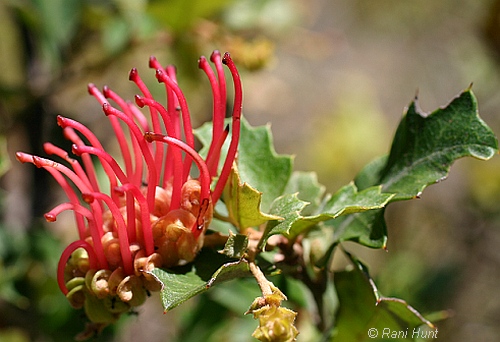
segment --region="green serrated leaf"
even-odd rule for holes
[[[262,247],[270,236],[277,234],[282,234],[290,238],[294,238],[303,233],[320,222],[332,220],[341,216],[358,212],[370,211],[384,207],[394,195],[380,192],[381,187],[372,187],[359,192],[353,182],[342,188],[324,204],[317,215],[311,216],[302,216],[301,211],[308,203],[298,199],[297,194],[287,195],[282,196],[276,199],[271,208],[271,213],[277,215],[282,216],[284,219],[280,221],[270,221],[267,226],[261,243]]]
[[[393,194],[381,192],[381,186],[375,186],[359,191],[353,182],[351,183],[343,187],[329,199],[321,210],[335,218],[342,215],[369,210],[378,209],[383,207],[393,198]]]
[[[307,207],[302,210],[302,215],[310,215],[315,214],[320,205],[325,192],[325,187],[318,182],[317,175],[315,172],[310,172],[294,171],[284,191],[284,194],[292,194],[296,193],[299,199],[309,203]]]
[[[227,183],[233,182],[229,190],[227,185],[223,198],[230,212],[235,215],[231,219],[235,225],[243,229],[249,227],[258,225],[277,218],[272,218],[262,213],[268,211],[273,200],[282,195],[291,175],[292,169],[292,157],[285,155],[279,155],[275,152],[272,142],[272,138],[269,126],[252,127],[243,117],[242,120],[239,146],[238,150],[237,175],[232,175]],[[202,156],[206,155],[211,141],[212,127],[211,123],[206,123],[195,131],[196,135],[204,147],[200,152]],[[241,210],[243,203],[250,212],[238,214],[238,206]],[[223,160],[227,150],[228,141],[222,149],[221,158]],[[243,196],[235,200],[232,196],[236,195]]]
[[[205,282],[194,267],[191,271],[183,274],[175,273],[171,271],[158,268],[155,268],[152,272],[156,277],[163,285],[160,294],[162,302],[165,312],[171,310],[193,297],[201,293],[206,291],[213,286],[223,282],[242,277],[249,276],[250,273],[247,261],[241,260],[239,261],[226,263],[219,267],[215,273]]]
[[[379,163],[368,167],[358,175],[358,186],[364,186],[382,184],[384,192],[396,193],[394,200],[410,199],[419,196],[426,187],[446,178],[452,164],[457,159],[468,156],[484,160],[491,158],[497,152],[498,146],[497,140],[491,129],[478,117],[477,103],[472,91],[468,89],[455,98],[448,106],[439,109],[427,115],[420,110],[416,99],[409,107],[396,132],[387,162],[383,166]],[[375,173],[379,177],[367,176],[368,173]]]
[[[377,158],[366,165],[356,176],[354,181],[356,185],[359,189],[365,189],[372,186],[379,184],[380,180],[380,175],[381,171],[387,163],[388,155]]]
[[[397,130],[389,156],[381,157],[370,163],[356,176],[355,183],[359,189],[364,189],[381,184],[384,191],[396,194],[390,201],[411,199],[419,196],[426,187],[444,179],[447,175],[453,162],[459,158],[470,156],[481,159],[489,159],[496,153],[498,146],[497,140],[492,131],[478,116],[476,99],[469,88],[455,98],[448,106],[439,109],[428,115],[421,112],[415,101],[410,105]],[[384,210],[370,211],[356,214],[331,223],[335,228],[336,241],[343,241],[347,240],[356,241],[373,248],[385,248],[387,239],[387,230],[384,218]]]
[[[281,219],[281,217],[263,213],[260,209],[261,205],[262,193],[253,188],[246,183],[241,183],[238,170],[233,166],[230,176],[224,190],[224,196],[228,213],[228,218],[240,231],[250,227],[257,226],[271,220]]]
[[[270,236],[280,234],[287,236],[292,225],[300,219],[305,219],[299,214],[308,203],[297,198],[297,193],[294,194],[284,195],[277,198],[273,203],[271,209],[271,213],[283,215],[283,219],[278,221],[279,220],[270,221],[267,225],[263,236],[258,247],[262,249]]]
[[[206,283],[194,271],[184,274],[177,274],[156,267],[152,272],[163,285],[160,295],[165,312],[175,308],[189,299],[207,290]]]
[[[275,199],[283,194],[292,172],[292,157],[287,155],[278,155],[274,149],[272,139],[271,131],[269,126],[252,127],[244,120],[242,120],[240,141],[238,153],[238,169],[242,181],[252,185],[256,189],[262,193],[262,200],[261,207],[263,211],[268,211],[272,203]]]
[[[336,327],[333,337],[333,341],[357,342],[374,340],[374,338],[396,340],[415,340],[416,336],[415,331],[430,333],[438,335],[434,325],[423,317],[420,313],[401,299],[382,297],[369,275],[366,266],[346,252],[354,266],[354,269],[335,273],[334,281],[339,301],[339,308],[336,319]]]
[[[214,273],[212,277],[207,283],[207,288],[211,287],[220,283],[231,280],[237,278],[247,277],[251,275],[248,264],[244,259],[230,263],[227,263],[223,265]]]
[[[384,208],[351,215],[338,218],[338,219],[327,222],[327,225],[334,226],[334,242],[337,243],[345,241],[353,241],[371,248],[386,248],[387,240],[387,229],[384,218],[385,208]]]
[[[241,258],[246,251],[248,244],[248,236],[241,234],[234,234],[230,232],[230,235],[226,243],[224,248],[221,253],[231,258]]]

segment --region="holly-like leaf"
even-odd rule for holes
[[[290,177],[292,172],[292,157],[287,155],[278,155],[274,149],[272,139],[271,131],[269,126],[252,127],[244,120],[242,120],[240,141],[238,153],[238,170],[242,181],[247,183],[262,193],[261,210],[268,211],[273,201],[278,197],[282,195]]]
[[[241,234],[234,234],[230,232],[230,234],[224,248],[221,253],[231,258],[241,258],[246,251],[248,244],[248,236]]]
[[[335,218],[341,215],[382,208],[393,198],[393,194],[381,192],[381,186],[375,186],[359,191],[354,183],[352,182],[342,188],[327,201],[321,210],[322,211],[332,216],[331,218]]]
[[[155,268],[152,272],[156,277],[163,285],[160,294],[162,302],[165,312],[170,310],[178,306],[193,297],[203,292],[207,291],[210,287],[223,282],[237,278],[249,276],[250,274],[247,261],[241,260],[240,261],[228,262],[219,267],[208,280],[204,280],[202,276],[194,266],[189,272],[183,274],[175,273],[171,271],[159,268]]]
[[[269,126],[251,127],[243,117],[241,123],[240,141],[238,151],[237,169],[233,168],[224,191],[223,198],[229,213],[229,220],[240,229],[256,226],[271,220],[280,218],[263,213],[269,210],[271,202],[282,194],[290,178],[292,169],[292,157],[277,154],[272,144],[272,138]],[[211,142],[212,124],[208,122],[195,131],[196,135],[204,146],[200,152],[202,156],[206,155]],[[222,150],[221,159],[224,160],[229,142],[226,141]]]
[[[345,241],[353,241],[371,248],[386,248],[387,242],[387,229],[384,218],[385,207],[381,209],[372,210],[361,213],[341,217],[335,220],[330,221],[326,224],[334,227],[334,243],[337,243]]]
[[[267,241],[267,239],[273,235],[280,234],[287,236],[289,236],[289,231],[293,224],[300,220],[304,220],[307,219],[300,215],[301,210],[309,203],[299,200],[296,193],[294,194],[290,194],[279,197],[273,202],[271,209],[271,213],[279,213],[283,215],[283,219],[271,221],[266,225],[263,238],[262,238],[258,247],[262,249]]]
[[[238,150],[238,168],[242,183],[247,183],[257,190],[262,193],[261,207],[262,211],[268,211],[272,202],[278,197],[282,195],[292,173],[292,157],[288,155],[278,155],[274,149],[270,126],[251,127],[244,117],[241,120],[240,138]],[[196,135],[203,145],[200,155],[206,156],[211,141],[212,133],[212,123],[206,123],[194,131]],[[227,140],[222,149],[221,160],[224,160],[229,143]],[[230,123],[230,118],[225,122]]]
[[[240,179],[238,170],[233,166],[230,176],[224,190],[225,203],[228,211],[228,219],[237,227],[241,230],[243,230],[249,227],[257,226],[271,220],[281,219],[281,217],[263,213],[260,209],[261,205],[262,193],[258,191],[246,183],[242,183]]]
[[[302,215],[312,215],[316,213],[321,203],[325,193],[325,187],[318,182],[317,175],[315,172],[309,172],[295,171],[290,178],[288,183],[284,191],[284,194],[292,194],[296,193],[299,199],[308,203],[307,207],[302,210]]]
[[[378,184],[382,184],[384,192],[391,192],[397,194],[393,200],[402,200],[418,197],[427,186],[445,179],[453,162],[457,159],[468,156],[484,160],[490,159],[497,152],[498,144],[496,137],[491,130],[478,115],[477,103],[472,91],[468,89],[452,100],[450,104],[429,114],[424,113],[419,109],[417,100],[411,103],[395,134],[390,153],[384,166],[381,162],[370,165],[357,176],[357,185],[361,188]]]
[[[381,185],[383,191],[395,194],[391,201],[412,199],[419,196],[428,185],[434,184],[446,178],[452,164],[458,158],[469,156],[481,159],[489,159],[496,153],[498,146],[497,140],[492,131],[478,116],[476,99],[470,89],[463,92],[444,108],[439,109],[427,115],[421,112],[416,102],[411,103],[396,132],[389,156],[381,157],[370,163],[356,176],[355,183],[359,189],[365,189],[377,185]],[[387,230],[384,218],[384,209],[359,213],[328,223],[335,228],[335,243],[348,240],[355,241],[374,248],[385,248],[387,240]]]
[[[357,342],[384,338],[392,340],[413,340],[424,335],[437,337],[437,331],[434,325],[426,319],[416,310],[401,299],[384,297],[379,292],[369,275],[366,266],[346,252],[354,267],[353,269],[335,273],[334,281],[339,301],[339,308],[336,318],[336,327],[333,337],[333,341]]]
[[[163,285],[160,293],[161,299],[165,312],[175,308],[189,299],[207,290],[206,283],[194,271],[184,274],[178,274],[159,268],[155,268],[152,272]]]
[[[301,211],[308,203],[298,199],[297,194],[281,196],[273,203],[270,213],[284,217],[282,221],[270,221],[267,225],[262,242],[264,242],[271,236],[275,234],[282,234],[290,238],[294,238],[303,233],[318,223],[334,219],[343,215],[383,208],[394,195],[380,192],[381,187],[372,187],[359,192],[353,182],[342,188],[334,195],[330,197],[318,211],[319,214],[311,216],[302,216]]]

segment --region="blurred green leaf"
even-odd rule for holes
[[[28,254],[29,246],[29,242],[26,236],[21,234],[14,234],[3,226],[0,226],[0,297],[1,299],[18,307],[24,308],[28,306],[29,302],[27,298],[23,296],[15,286],[14,284],[24,277],[28,271],[31,261]]]
[[[10,13],[10,9],[6,3],[7,2],[0,2],[0,21],[2,24],[0,27],[0,65],[7,66],[3,68],[0,74],[0,88],[5,101],[6,97],[3,92],[7,90],[15,89],[23,85],[25,79],[24,70],[25,66],[23,62],[22,35],[21,28],[17,25],[16,20]]]
[[[292,194],[297,193],[298,198],[308,203],[307,207],[302,210],[302,215],[312,215],[319,207],[325,193],[325,187],[318,182],[317,175],[315,172],[308,172],[297,171],[293,172],[285,189],[283,194]]]
[[[213,0],[209,1],[199,0],[192,0],[188,1],[184,0],[168,0],[166,1],[151,1],[148,9],[152,16],[156,18],[163,25],[171,30],[178,32],[189,29],[199,20],[216,14],[228,5],[233,0]]]
[[[1,136],[0,137],[0,177],[6,173],[7,172],[11,165],[10,160],[8,156],[7,143],[5,137]]]
[[[24,8],[28,17],[34,21],[27,21],[32,24],[31,28],[34,34],[38,34],[41,42],[40,48],[42,56],[48,61],[50,65],[58,67],[61,62],[61,51],[65,48],[69,46],[70,40],[74,37],[80,18],[82,7],[82,2],[78,0],[54,0],[50,1],[38,0],[33,0],[33,8],[28,7]]]
[[[378,340],[383,340],[384,336],[388,340],[414,340],[414,331],[422,332],[427,331],[423,325],[431,329],[430,332],[437,335],[436,327],[402,299],[382,297],[369,275],[366,266],[352,256],[346,253],[353,265],[353,269],[334,273],[334,281],[339,301],[339,309],[336,316],[336,325],[332,341],[354,342]]]
[[[104,48],[111,54],[116,54],[123,50],[128,42],[131,32],[129,23],[125,19],[120,17],[114,16],[105,21],[103,27],[103,34],[102,39]]]

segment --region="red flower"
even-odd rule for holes
[[[214,205],[220,197],[236,155],[239,138],[242,97],[241,81],[235,66],[227,52],[222,59],[218,51],[214,51],[210,59],[215,66],[215,73],[204,56],[199,59],[199,66],[207,75],[211,85],[213,98],[213,134],[207,157],[203,159],[194,148],[194,139],[187,102],[176,81],[175,68],[171,66],[162,67],[154,57],[150,57],[149,66],[156,70],[156,79],[165,85],[167,101],[165,106],[154,99],[135,68],[131,70],[129,79],[137,85],[143,95],[135,95],[135,105],[125,101],[106,86],[100,91],[91,83],[88,87],[89,93],[97,99],[108,117],[121,150],[122,166],[106,151],[97,138],[86,126],[74,120],[59,116],[57,122],[63,128],[64,136],[73,143],[72,152],[80,157],[80,161],[70,157],[66,151],[49,143],[43,145],[46,153],[60,157],[64,164],[22,152],[16,154],[18,161],[32,163],[49,171],[66,193],[70,201],[59,205],[45,215],[47,221],[55,221],[58,214],[66,210],[73,210],[80,238],[66,247],[59,262],[58,281],[60,288],[74,306],[84,306],[90,319],[98,324],[107,320],[95,315],[95,296],[100,301],[110,298],[118,298],[131,306],[141,303],[142,292],[159,288],[147,271],[155,267],[170,267],[193,260],[203,243],[204,234],[212,218]],[[231,140],[226,158],[218,175],[221,148],[230,131],[229,126],[224,127],[226,96],[226,85],[222,63],[227,65],[233,78],[235,91],[231,130]],[[109,180],[111,194],[101,192],[91,155],[97,157]],[[151,126],[138,107],[149,107]],[[112,318],[130,306],[109,310]],[[193,164],[197,167],[199,176],[195,179],[189,175]],[[210,189],[212,178],[219,176],[214,188]],[[76,185],[76,192],[69,181]],[[114,107],[108,100],[115,102]]]

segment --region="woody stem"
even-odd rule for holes
[[[263,296],[267,296],[272,294],[272,291],[269,280],[268,280],[260,269],[255,263],[254,261],[250,261],[249,263],[249,267],[252,274],[256,280],[260,288],[263,295]]]

